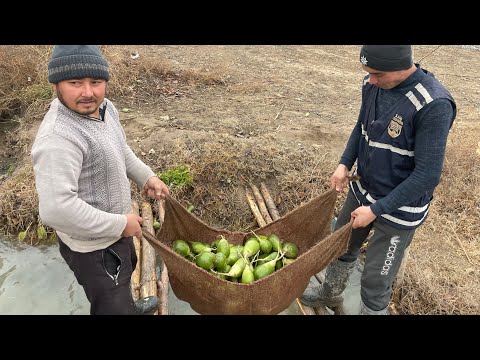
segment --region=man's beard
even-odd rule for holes
[[[86,110],[82,112],[77,109],[73,109],[71,108],[67,105],[61,92],[57,90],[57,97],[62,104],[66,107],[75,112],[81,115],[89,116],[96,112],[99,107],[99,105],[97,106],[92,110]],[[92,100],[96,102],[94,103],[97,103],[97,99],[95,98],[91,98],[87,99],[83,99],[83,101],[88,100]]]

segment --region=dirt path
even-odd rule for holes
[[[359,46],[329,46],[138,46],[130,48],[143,56],[156,56],[168,60],[174,68],[221,73],[225,85],[209,87],[189,92],[149,107],[136,109],[126,102],[121,105],[134,110],[125,116],[125,128],[129,139],[143,138],[143,148],[156,148],[160,139],[166,138],[170,141],[188,136],[195,140],[215,138],[219,134],[252,138],[263,142],[272,140],[286,147],[300,143],[306,146],[323,146],[337,158],[342,150],[357,116],[360,103],[360,84],[364,74],[357,60]],[[415,46],[415,55],[418,60],[429,55],[421,62],[449,88],[458,102],[460,111],[457,123],[466,126],[475,119],[478,114],[476,99],[480,90],[480,70],[474,64],[480,60],[480,52],[472,50],[455,47]]]

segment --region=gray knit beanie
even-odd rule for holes
[[[102,54],[97,45],[55,45],[52,56],[48,66],[48,81],[51,83],[57,83],[64,80],[74,79],[89,78],[102,79],[109,80],[109,67],[108,63]]]
[[[360,62],[364,65],[379,71],[396,71],[409,69],[413,65],[412,50],[411,45],[363,45],[360,52]]]

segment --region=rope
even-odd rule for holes
[[[430,55],[434,52],[438,50],[442,45],[440,45],[433,50],[418,61],[419,65],[421,62],[421,61]]]

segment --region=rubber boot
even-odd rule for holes
[[[158,309],[159,305],[159,298],[156,296],[149,296],[144,298],[136,300],[134,303],[135,313],[138,315],[142,315],[149,314],[153,312]]]
[[[313,307],[320,306],[322,305],[331,308],[337,307],[343,304],[343,298],[341,295],[346,287],[349,278],[356,264],[356,261],[352,262],[343,262],[337,259],[330,263],[326,268],[325,279],[323,284],[312,287],[307,287],[300,300],[304,304]]]
[[[360,315],[386,315],[388,308],[388,306],[381,310],[376,311],[369,308],[365,305],[363,301],[361,301]]]

